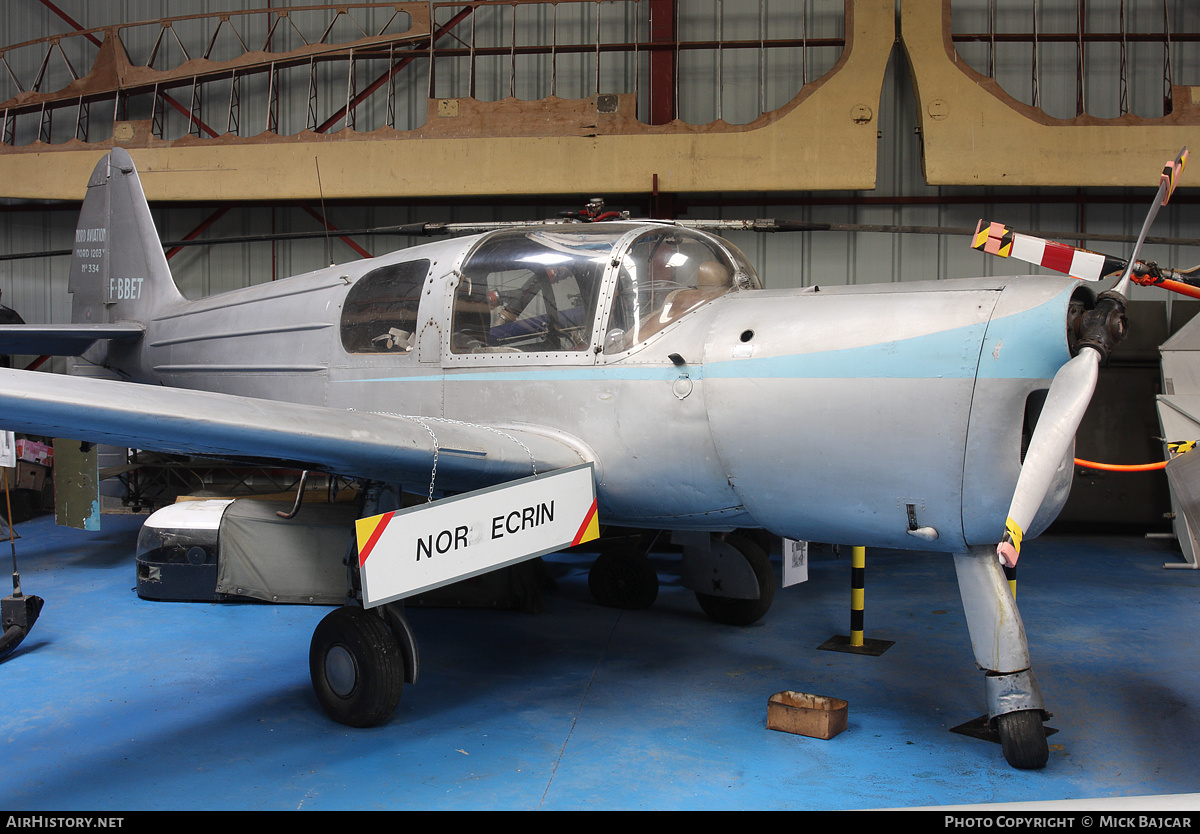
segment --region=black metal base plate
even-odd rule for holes
[[[991,726],[987,714],[955,727],[951,728],[951,732],[994,743],[1001,743],[1000,737],[996,729]],[[1046,738],[1058,732],[1055,728],[1043,725]]]
[[[850,636],[838,635],[831,638],[819,646],[819,650],[835,651],[870,656],[879,656],[894,644],[894,641],[864,638],[862,646],[852,646]]]

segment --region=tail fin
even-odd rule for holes
[[[79,216],[69,277],[69,289],[73,295],[72,320],[80,325],[125,322],[145,322],[156,313],[183,300],[173,280],[139,179],[131,157],[123,148],[113,148],[97,165],[89,179],[87,193]]]

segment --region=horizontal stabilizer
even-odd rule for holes
[[[80,356],[99,340],[108,340],[120,342],[136,342],[144,336],[145,326],[137,323],[103,323],[99,324],[28,325],[0,325],[0,354],[21,354],[67,356]]]

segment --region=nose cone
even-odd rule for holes
[[[969,544],[988,544],[1002,535],[1024,456],[1055,373],[1072,358],[1065,328],[1072,297],[1083,290],[1073,280],[1038,278],[1014,281],[1003,294],[991,320],[981,357],[971,416],[964,480],[963,516],[964,532]],[[1073,443],[1057,463],[1049,489],[1025,535],[1035,537],[1058,515],[1067,499],[1073,472]]]
[[[735,295],[720,307],[706,347],[705,386],[713,438],[730,482],[750,514],[765,528],[792,538],[848,544],[955,551],[964,548],[966,504],[981,501],[979,491],[964,495],[964,470],[1001,448],[1018,463],[1024,403],[1033,375],[1057,359],[1011,367],[1019,384],[994,388],[1017,398],[1000,409],[1014,425],[996,444],[990,435],[978,450],[970,450],[977,378],[991,338],[993,314],[1002,309],[1011,326],[1027,312],[1048,305],[1059,313],[1052,330],[1065,351],[1063,283],[1048,293],[1030,283],[1014,294],[1036,296],[1018,304],[1005,299],[1016,285],[1010,281],[926,282],[812,291],[773,291]],[[992,491],[1004,496],[998,522],[1001,528],[1012,489],[1006,470]],[[1038,332],[1035,341],[1044,350],[1048,336]],[[1013,340],[1019,328],[1003,329]]]

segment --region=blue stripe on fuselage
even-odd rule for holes
[[[850,348],[791,355],[710,362],[705,367],[705,375],[710,378],[881,379],[924,378],[974,378],[986,325],[981,323],[915,337]]]

